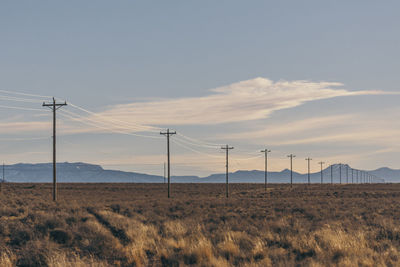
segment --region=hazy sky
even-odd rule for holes
[[[348,163],[356,168],[371,169],[383,166],[399,168],[400,137],[399,76],[400,62],[400,3],[396,1],[248,1],[0,1],[0,90],[55,97],[73,104],[60,110],[58,120],[59,146],[58,161],[97,163],[107,168],[162,174],[166,148],[166,138],[159,135],[160,128],[171,128],[182,134],[172,137],[172,174],[204,175],[224,171],[224,155],[219,145],[228,143],[236,148],[231,153],[231,170],[264,168],[260,149],[271,148],[270,170],[279,170],[289,167],[288,153],[297,154],[294,164],[295,171],[306,172],[306,157],[313,157],[312,171],[318,170],[317,162]],[[40,105],[49,98],[0,92],[0,106],[3,116],[0,122],[0,157],[8,164],[20,162],[51,162],[51,113]]]

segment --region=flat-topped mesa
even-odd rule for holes
[[[65,162],[61,163],[57,163],[57,167],[58,171],[103,171],[104,169],[99,165],[84,163],[80,162],[74,163]],[[52,164],[50,163],[40,163],[36,164],[22,163],[17,163],[19,164],[10,165],[6,166],[7,171],[42,171],[51,170],[52,168]]]

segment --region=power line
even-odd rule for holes
[[[290,155],[286,156],[290,158],[290,185],[292,188],[293,182],[293,158],[296,157],[295,155],[291,154]]]
[[[194,137],[189,137],[180,133],[177,133],[177,135],[192,141],[192,142],[196,142],[200,144],[204,144],[205,145],[213,148],[221,146],[221,144],[212,143],[200,140],[201,139],[192,138]]]
[[[221,149],[225,150],[226,154],[226,198],[230,197],[229,196],[229,177],[228,175],[229,171],[229,150],[231,150],[235,148],[228,145],[225,146],[221,147]]]
[[[0,108],[16,109],[18,110],[33,111],[44,111],[41,109],[31,108],[27,108],[15,106],[1,105],[0,104]]]
[[[189,141],[187,139],[181,138],[179,140],[184,143],[188,145],[190,145],[198,147],[211,149],[215,149],[219,146],[213,146],[205,145]],[[178,134],[177,135],[178,137]]]
[[[167,158],[168,170],[168,198],[170,198],[170,136],[175,135],[176,133],[176,131],[172,132],[170,132],[170,128],[169,130],[168,128],[166,132],[160,132],[160,134],[166,136],[167,138],[167,154],[168,160]]]
[[[200,151],[197,150],[190,147],[186,145],[181,143],[175,139],[171,141],[181,147],[193,152],[204,155],[210,157],[217,158],[221,159],[222,157],[223,156],[218,156],[207,153]]]
[[[312,159],[308,157],[309,158],[304,159],[307,160],[308,164],[308,183],[310,186],[310,162]]]
[[[3,172],[2,181],[0,183],[0,193],[2,193],[3,189],[3,185],[5,181],[5,177],[4,172],[5,174],[4,169],[4,162],[3,164]]]
[[[122,134],[127,135],[139,137],[150,138],[156,139],[160,139],[161,138],[157,136],[153,136],[138,134],[120,130],[115,130],[109,127],[105,126],[101,126],[99,125],[95,122],[91,122],[90,119],[86,119],[90,121],[85,121],[85,119],[81,118],[71,116],[64,113],[62,113],[66,111],[64,110],[59,114],[61,115],[72,120],[74,120],[90,126],[105,130],[112,133]]]
[[[164,166],[164,171],[163,175],[164,185],[166,182],[166,164],[164,161],[163,168]]]
[[[52,110],[53,114],[53,201],[57,201],[57,194],[56,175],[56,111],[62,107],[67,105],[67,103],[56,103],[56,101],[53,97],[53,102],[48,104],[44,102],[42,106],[44,107],[48,107]]]
[[[46,96],[34,94],[25,93],[12,91],[2,90],[0,90],[0,92],[10,94],[20,95],[27,96],[42,98],[47,98],[51,99],[53,97],[49,96]]]
[[[321,166],[321,184],[323,184],[323,164],[325,164],[325,162],[321,162],[323,161],[319,162],[319,163]]]
[[[37,104],[41,102],[40,100],[36,99],[32,99],[24,98],[14,97],[10,96],[0,95],[0,100],[5,100],[17,102],[32,103],[33,103]]]
[[[43,140],[47,140],[50,138],[48,137],[40,137],[36,138],[0,138],[0,141],[30,141]]]
[[[105,119],[106,120],[111,122],[118,123],[126,124],[126,122],[114,119],[112,119],[108,117],[88,110],[71,103],[70,104],[71,106],[82,111],[94,116]],[[157,127],[150,126],[146,126],[130,122],[132,123],[129,124],[135,125],[132,127],[144,129],[142,130],[147,131],[153,131],[155,132],[161,130],[161,128]]]
[[[272,151],[268,149],[265,149],[260,151],[262,152],[260,153],[264,153],[265,157],[265,178],[264,176],[265,180],[264,182],[265,188],[266,193],[267,191],[268,175],[268,153],[269,153]]]
[[[80,120],[94,122],[92,123],[98,124],[107,125],[107,128],[109,128],[110,122],[107,122],[103,120],[97,120],[93,118],[83,116],[74,112],[66,110],[64,110],[64,112],[69,114],[70,115],[80,119]],[[130,130],[137,132],[142,132],[146,130],[130,126],[120,124],[120,123],[111,122],[111,125],[113,125],[117,128],[122,129],[126,131],[127,129]],[[152,131],[147,131],[150,132]]]

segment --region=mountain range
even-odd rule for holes
[[[107,170],[98,165],[83,163],[57,163],[57,176],[58,182],[71,183],[160,183],[164,181],[164,177],[160,176],[133,172],[127,172],[115,170]],[[6,182],[35,182],[40,183],[52,181],[52,164],[48,163],[32,164],[21,163],[12,165],[6,165],[4,169]],[[348,165],[333,165],[332,169],[329,167],[323,170],[323,180],[325,184],[331,182],[331,173],[334,183],[340,183],[340,170],[342,183],[351,182],[353,177],[353,182],[357,182],[357,174],[355,170],[352,174],[351,168],[347,169]],[[264,171],[256,170],[240,170],[229,174],[229,181],[232,183],[263,183],[265,174]],[[218,173],[206,177],[190,176],[171,176],[171,182],[176,183],[224,183],[226,178],[224,173]],[[396,170],[384,167],[375,170],[367,171],[371,174],[377,177],[375,182],[382,182],[395,183],[400,182],[400,170]],[[286,183],[290,182],[290,170],[286,169],[280,172],[268,172],[268,182],[273,183]],[[308,179],[308,174],[302,174],[297,172],[293,172],[293,183],[306,183]],[[309,174],[311,183],[319,183],[321,180],[321,172]]]

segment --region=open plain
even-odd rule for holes
[[[51,200],[51,184],[11,184],[5,183],[0,198],[0,266],[208,266],[400,266],[400,184],[328,185],[311,185],[295,184],[292,189],[288,184],[270,184],[266,193],[262,184],[230,184],[230,199],[225,199],[225,184],[172,184],[172,197],[167,199],[166,184],[59,184],[59,199],[56,203]]]

